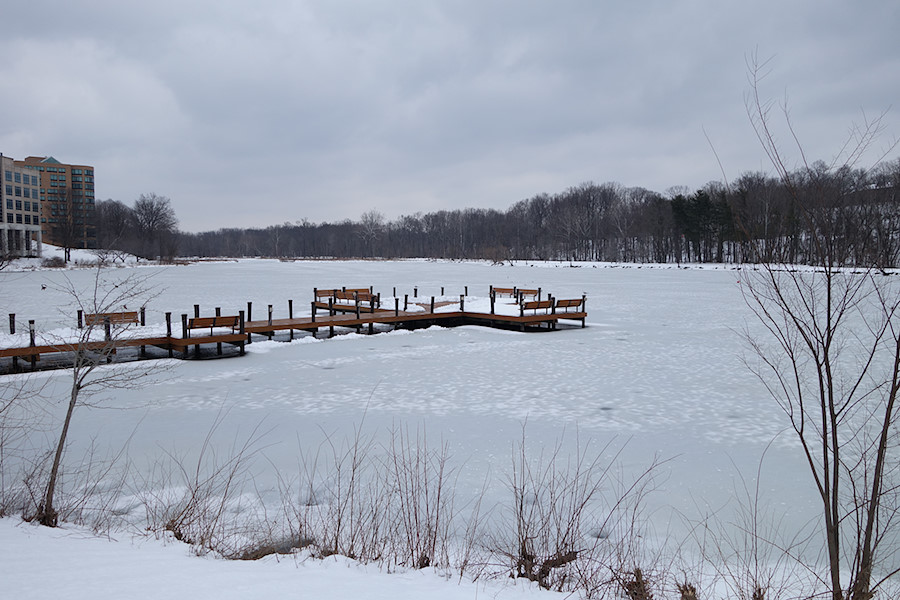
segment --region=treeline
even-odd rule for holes
[[[900,265],[900,213],[896,194],[900,186],[900,159],[866,171],[848,168],[830,169],[820,161],[781,178],[749,171],[727,185],[715,181],[694,192],[674,189],[665,194],[612,183],[584,183],[553,195],[541,194],[518,202],[505,211],[473,208],[403,216],[390,222],[375,210],[363,214],[359,220],[317,224],[306,221],[256,228],[230,228],[200,233],[178,233],[174,240],[180,256],[217,257],[247,256],[356,258],[360,257],[516,260],[557,260],[672,263],[695,262],[743,263],[775,260],[793,263],[809,263],[815,244],[828,243],[833,257],[842,264],[869,264],[885,268]]]
[[[117,200],[100,201],[96,205],[95,212],[97,247],[110,255],[109,259],[114,261],[117,254],[130,254],[149,259],[171,260],[177,253],[179,238],[177,227],[179,223],[169,198],[152,193],[142,194],[131,207]]]

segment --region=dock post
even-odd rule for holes
[[[464,304],[465,300],[465,295],[460,295],[460,311],[464,313],[465,312],[465,308]]]
[[[247,322],[252,321],[252,302],[248,301],[247,304],[247,314],[246,318]],[[249,339],[248,337],[248,341],[249,343]]]
[[[356,319],[359,320],[360,318],[360,304],[358,294],[354,291],[355,309]],[[361,324],[357,323],[356,328],[357,333],[361,333]]]
[[[586,294],[583,294],[582,298],[581,309],[583,313],[586,313]],[[582,328],[586,328],[586,318],[581,318],[582,324]]]
[[[334,316],[334,298],[330,297],[328,302],[329,310],[329,316],[332,317]]]
[[[433,296],[431,297],[431,301],[430,310],[431,314],[434,314],[435,306],[435,297]]]
[[[539,287],[538,289],[538,293],[537,300],[540,301],[541,299],[542,292],[542,288]]]
[[[239,313],[239,332],[242,336],[245,332],[245,314],[242,309]],[[242,357],[245,353],[245,343],[243,339],[239,344],[239,353]]]
[[[15,321],[15,313],[9,313],[9,330],[11,335],[15,334],[16,330]],[[14,370],[18,369],[18,357],[14,356],[13,359],[13,366]]]
[[[194,316],[195,318],[199,318],[200,314],[200,305],[198,304],[194,304]]]
[[[394,286],[393,288],[393,292],[392,296],[396,298],[397,295],[396,290],[396,286]]]
[[[141,305],[140,310],[140,324],[142,327],[146,325],[145,311],[145,307]]]
[[[267,323],[270,328],[272,325],[273,309],[273,305],[269,304],[268,307],[268,319]],[[274,334],[271,328],[267,333],[268,340],[272,340]]]
[[[29,324],[30,346],[34,348],[35,344],[36,337],[35,332],[35,320],[29,320]],[[37,358],[35,354],[30,355],[30,359],[32,370],[34,370],[36,366],[36,360]]]
[[[404,311],[407,311],[408,309],[408,294],[405,294],[404,297]]]
[[[399,297],[398,299],[395,295],[394,300],[395,298],[395,317],[399,317]]]
[[[414,292],[413,297],[416,298],[417,298],[417,294],[418,288],[416,287],[418,286],[414,287]]]
[[[489,287],[489,296],[493,296],[494,292],[493,286],[491,284]]]
[[[314,301],[312,302],[311,303],[311,322],[314,323],[316,322],[316,302]]]
[[[221,342],[217,342],[217,355],[221,355],[222,353],[222,344]],[[215,316],[220,318],[221,314],[221,307],[216,307],[215,310]]]
[[[104,319],[104,327],[105,341],[108,344],[112,342],[111,331],[111,324],[109,316],[105,316]],[[106,353],[106,362],[111,364],[112,360],[112,356],[115,352],[115,347],[110,348],[108,347],[104,350]]]
[[[495,314],[495,308],[496,294],[494,291],[492,286],[491,285],[490,296],[491,314]]]
[[[289,319],[293,321],[293,299],[288,299]],[[289,339],[293,341],[294,335],[294,330],[292,324],[289,330]],[[313,308],[313,316],[315,311],[315,304],[314,300],[312,304]]]
[[[171,358],[173,357],[172,338],[171,312],[166,312],[165,314],[167,333],[168,357]]]
[[[82,329],[83,327],[83,311],[82,309],[78,309],[77,314],[77,323],[78,329]]]
[[[184,312],[181,316],[183,332],[182,339],[189,339],[189,331],[187,325],[187,314]],[[186,358],[188,354],[188,347],[189,346],[185,345],[183,351],[183,358]]]
[[[467,296],[468,296],[468,285],[464,286],[464,295]]]
[[[445,295],[444,286],[441,286],[441,296],[443,297]]]

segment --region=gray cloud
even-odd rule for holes
[[[13,156],[52,154],[63,161],[93,164],[97,168],[98,197],[131,201],[148,190],[170,196],[185,230],[352,218],[375,207],[389,216],[471,206],[505,208],[520,199],[586,181],[611,181],[663,191],[674,184],[696,188],[722,175],[703,132],[710,137],[728,176],[768,167],[750,127],[744,106],[748,56],[773,57],[762,90],[769,98],[786,99],[808,156],[830,160],[853,122],[891,107],[900,93],[900,52],[894,33],[900,14],[894,3],[818,1],[736,3],[715,1],[612,3],[576,0],[559,2],[263,1],[253,5],[237,2],[33,2],[3,9],[8,34],[0,40],[0,76],[8,88],[0,99],[0,151]],[[887,114],[888,133],[897,134],[895,113]]]

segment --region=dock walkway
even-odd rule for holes
[[[410,329],[435,325],[449,326],[472,325],[518,329],[522,331],[557,330],[560,320],[579,321],[583,328],[586,323],[586,297],[562,300],[550,297],[540,301],[540,291],[535,295],[539,300],[526,301],[523,293],[506,302],[498,301],[498,294],[491,288],[489,310],[483,303],[467,308],[465,294],[457,300],[437,300],[433,296],[429,303],[405,297],[401,311],[401,300],[395,296],[393,309],[382,306],[380,296],[369,293],[352,294],[338,292],[329,296],[321,290],[315,290],[309,316],[281,318],[273,318],[272,306],[268,306],[268,317],[262,320],[245,320],[245,314],[250,314],[252,306],[236,315],[222,317],[218,308],[216,317],[200,317],[197,304],[193,320],[182,314],[182,331],[180,337],[172,332],[171,313],[166,313],[166,335],[139,336],[139,328],[131,329],[128,337],[112,335],[108,316],[105,339],[85,341],[87,336],[81,339],[39,344],[35,340],[34,321],[29,322],[31,343],[26,346],[0,348],[0,374],[21,370],[20,361],[25,361],[30,369],[47,368],[63,368],[71,365],[78,353],[91,353],[110,362],[120,359],[119,350],[139,349],[139,354],[132,353],[133,359],[171,357],[184,358],[210,356],[212,351],[203,352],[201,348],[215,346],[215,356],[223,356],[223,344],[234,348],[243,356],[246,344],[252,343],[254,335],[271,339],[280,334],[293,339],[295,332],[307,332],[315,337],[324,329],[329,337],[335,336],[335,328],[354,329],[374,334],[376,325]],[[10,315],[10,333],[14,333],[14,315]],[[164,352],[148,353],[148,348],[156,348]],[[42,357],[53,359],[40,364]],[[292,301],[289,312],[293,313]]]

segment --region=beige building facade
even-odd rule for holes
[[[34,171],[8,157],[0,155],[0,256],[41,256],[43,239],[41,223],[41,179]]]
[[[96,231],[94,222],[95,194],[94,167],[87,165],[75,165],[62,163],[51,156],[47,157],[30,156],[21,161],[15,161],[16,165],[21,167],[30,174],[29,180],[33,182],[36,176],[39,185],[40,219],[39,224],[43,241],[55,245],[71,248],[96,248]]]

